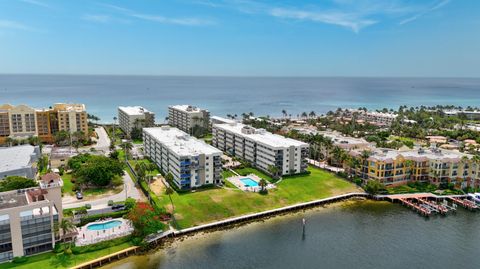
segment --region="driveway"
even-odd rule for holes
[[[101,151],[108,152],[109,150],[110,144],[111,142],[109,137],[104,127],[98,127],[96,128],[95,129],[96,134],[97,132],[98,137],[96,145],[94,147],[97,151]]]
[[[136,188],[134,183],[129,174],[125,170],[125,174],[123,177],[123,181],[126,187],[119,193],[109,196],[101,198],[94,200],[85,201],[81,200],[78,200],[74,197],[68,196],[63,198],[62,201],[63,207],[64,209],[80,207],[86,204],[90,204],[93,209],[105,208],[108,204],[109,199],[115,202],[124,201],[128,196],[137,200],[144,199],[143,193]]]

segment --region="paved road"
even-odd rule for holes
[[[95,129],[96,134],[97,132],[98,137],[96,145],[94,147],[97,151],[101,151],[108,152],[109,150],[110,144],[111,142],[109,137],[104,127],[98,127],[96,128]]]
[[[115,202],[124,201],[127,196],[136,199],[144,199],[143,194],[135,187],[134,183],[129,174],[126,171],[124,177],[123,175],[123,180],[126,185],[126,187],[119,193],[109,196],[94,200],[77,200],[75,197],[67,196],[62,199],[63,207],[65,209],[79,207],[83,206],[86,204],[90,204],[92,207],[92,209],[97,209],[104,208],[108,205],[108,201],[112,200]]]

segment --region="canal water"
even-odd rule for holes
[[[445,216],[435,216],[428,219],[421,217],[410,210],[399,205],[385,202],[363,201],[349,201],[286,216],[281,216],[227,230],[195,235],[173,243],[148,255],[131,257],[106,266],[105,268],[122,268],[126,269],[141,268],[226,268],[230,269],[239,268],[360,268],[480,268],[480,214],[460,209],[456,214]],[[306,220],[305,234],[302,228],[302,218]]]

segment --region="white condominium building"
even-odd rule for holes
[[[155,123],[155,118],[154,113],[149,111],[141,106],[125,106],[127,107],[119,106],[118,109],[118,118],[120,127],[126,134],[130,134],[133,129],[137,128],[141,129],[147,127],[153,127]]]
[[[389,126],[394,122],[398,115],[391,113],[380,112],[372,111],[368,111],[352,109],[346,109],[341,112],[342,117],[347,117],[352,118],[355,116],[357,120],[362,120],[369,123],[380,126]]]
[[[256,167],[268,173],[276,176],[294,174],[305,172],[307,168],[307,164],[306,159],[308,155],[309,145],[306,143],[288,138],[268,132],[263,129],[256,129],[250,126],[238,123],[232,123],[230,124],[214,124],[212,129],[213,135],[212,144],[216,147],[235,156],[248,161]],[[272,167],[276,167],[277,172],[272,174]]]
[[[189,105],[175,105],[173,106],[169,106],[169,116],[168,114],[169,125],[176,127],[185,132],[192,134],[194,126],[198,126],[208,130],[210,118],[210,114],[207,110],[201,109],[197,107]]]
[[[57,174],[50,173],[43,176],[38,187],[9,191],[0,193],[0,239],[0,262],[11,260],[15,257],[30,255],[50,251],[55,247],[55,224],[61,222],[63,217],[62,204],[62,194],[61,190],[63,183],[61,177]]]
[[[164,173],[171,173],[178,188],[183,189],[188,189],[210,184],[220,184],[222,179],[222,165],[221,160],[222,152],[219,150],[195,138],[176,128],[168,126],[153,128],[143,128],[144,152],[154,162],[155,162]]]
[[[18,146],[10,147],[0,147],[0,181],[6,177],[11,176],[19,176],[34,179],[37,173],[37,162],[41,155],[40,146],[23,145]]]

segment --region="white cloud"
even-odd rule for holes
[[[111,21],[111,17],[110,15],[106,15],[90,14],[86,14],[82,16],[82,19],[88,21],[93,22],[106,23]]]
[[[34,29],[30,27],[18,22],[9,20],[0,20],[0,28],[8,29],[23,30],[32,30]]]
[[[96,23],[105,23],[103,24],[110,23],[130,23],[130,21],[128,20],[112,16],[113,15],[103,14],[86,14],[81,17],[81,18],[86,21]]]
[[[292,1],[280,1],[282,0],[268,2],[264,1],[242,0],[197,0],[193,2],[214,8],[221,8],[234,10],[243,13],[253,15],[265,15],[288,20],[295,20],[308,21],[316,23],[322,23],[339,26],[349,29],[357,33],[364,28],[379,23],[386,21],[397,21],[403,19],[399,24],[404,24],[417,19],[429,12],[441,8],[452,0],[431,0],[435,3],[426,4],[419,1],[395,0],[324,0],[306,5]]]
[[[296,10],[280,8],[275,8],[271,10],[270,14],[275,17],[283,18],[288,19],[305,20],[329,24],[336,25],[348,28],[357,33],[363,28],[377,23],[377,21],[370,19],[359,18],[357,15],[353,14],[338,12],[313,12],[300,10]]]
[[[129,16],[144,20],[156,22],[164,24],[172,24],[190,26],[197,26],[210,25],[214,23],[212,21],[198,18],[191,17],[179,18],[174,18],[166,17],[158,15],[138,14],[132,14]]]
[[[35,0],[18,0],[20,1],[24,3],[25,3],[41,7],[46,8],[51,8],[50,6],[42,2]]]
[[[119,6],[108,4],[99,4],[102,6],[119,13],[130,18],[133,18],[148,21],[160,23],[165,24],[170,24],[186,26],[201,26],[210,25],[214,24],[214,21],[206,19],[194,17],[168,17],[160,15],[154,14],[145,14],[136,12],[130,9],[124,8]],[[105,20],[109,18],[98,17],[100,18],[92,18],[90,19]]]
[[[435,10],[439,9],[448,4],[451,0],[442,0],[438,2],[433,6],[422,11],[418,13],[399,22],[399,25],[403,25],[414,21],[427,14]]]

